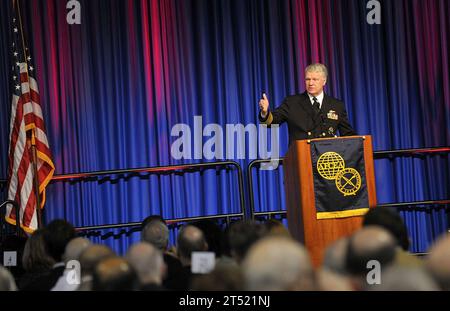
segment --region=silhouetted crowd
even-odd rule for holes
[[[425,256],[416,256],[408,252],[410,242],[403,220],[395,210],[386,208],[373,208],[365,215],[362,228],[349,237],[340,238],[326,248],[320,268],[313,266],[307,249],[300,243],[292,239],[286,227],[279,220],[257,221],[238,221],[225,228],[210,220],[186,224],[178,231],[176,245],[169,245],[170,228],[161,216],[149,216],[142,222],[141,241],[131,246],[124,256],[119,256],[108,246],[94,243],[83,237],[78,237],[73,226],[65,220],[54,220],[45,227],[37,230],[24,241],[23,250],[18,252],[22,257],[17,259],[20,268],[10,269],[0,266],[0,290],[49,291],[100,291],[123,290],[160,291],[170,290],[221,291],[321,291],[383,290],[430,291],[450,289],[450,235],[443,236],[434,243]],[[209,261],[199,273],[198,266],[202,267],[202,261],[196,262],[193,254],[207,254],[213,254],[213,262]]]

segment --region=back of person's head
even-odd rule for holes
[[[393,237],[396,238],[398,245],[402,247],[406,252],[409,248],[409,243],[410,245],[407,229],[402,218],[397,210],[384,207],[376,207],[369,210],[364,217],[363,222],[363,226],[375,225],[382,227],[392,234]]]
[[[307,250],[300,243],[288,238],[271,236],[263,239],[255,243],[250,249],[242,264],[242,270],[244,274],[246,282],[247,290],[266,291],[311,290],[316,290],[314,270]]]
[[[222,254],[222,240],[223,234],[222,230],[219,225],[215,222],[211,220],[200,220],[190,224],[195,226],[201,230],[204,234],[206,241],[208,245],[208,251],[214,252],[216,255],[216,257],[220,257]]]
[[[27,272],[34,273],[42,272],[50,270],[55,263],[56,263],[55,259],[48,254],[46,244],[44,240],[44,234],[47,229],[46,228],[42,228],[33,232],[33,233],[28,239],[25,245],[22,260],[23,267]]]
[[[159,221],[167,225],[167,224],[164,218],[160,215],[150,215],[143,220],[141,224],[141,229],[143,230],[145,226],[149,223],[153,221]]]
[[[86,248],[80,255],[79,259],[81,268],[81,272],[82,276],[87,275],[92,275],[95,267],[101,260],[111,257],[115,255],[114,251],[109,247],[105,245],[92,244]]]
[[[44,232],[44,238],[47,248],[49,254],[56,262],[60,262],[62,260],[62,256],[69,241],[74,238],[76,234],[74,227],[70,223],[65,220],[61,219],[57,219],[52,221],[46,226],[46,230]]]
[[[137,288],[138,280],[136,273],[129,263],[125,259],[118,257],[111,257],[103,260],[98,263],[94,270],[92,288],[93,291],[116,291],[133,290]]]
[[[166,224],[159,220],[154,220],[147,222],[143,228],[141,234],[141,241],[149,243],[153,245],[160,250],[164,251],[167,249],[169,241],[169,230]]]
[[[192,252],[201,251],[206,251],[208,247],[206,240],[202,231],[196,227],[191,225],[187,225],[181,229],[178,235],[177,242],[177,252],[180,259],[183,265],[190,265],[191,255]]]
[[[416,267],[408,267],[396,265],[392,265],[386,269],[381,271],[381,275],[379,284],[367,284],[366,290],[377,291],[436,291],[440,289],[432,278],[424,269]]]
[[[155,284],[160,285],[162,281],[165,271],[165,267],[162,252],[149,243],[142,242],[133,245],[129,249],[126,254],[125,258],[130,264],[138,275],[139,280],[141,284]]]
[[[228,239],[230,247],[231,253],[234,258],[237,262],[241,262],[245,256],[250,247],[257,241],[266,235],[267,233],[266,227],[264,225],[254,221],[239,221],[232,224],[229,229],[228,234]]]
[[[0,265],[0,291],[16,291],[17,289],[17,287],[14,278],[10,272],[7,269]]]
[[[430,275],[432,276],[442,290],[450,291],[450,234],[446,234],[438,239],[434,245],[429,249],[429,253],[426,258],[425,262],[425,266]]]
[[[349,239],[346,237],[339,239],[328,246],[325,250],[322,264],[322,268],[326,269],[332,272],[340,274],[347,274],[346,267],[346,258],[348,247],[348,243]]]
[[[285,227],[281,221],[274,219],[269,219],[263,224],[265,225],[267,230],[267,234],[270,235],[284,236],[290,238],[291,236],[289,232],[286,227]]]
[[[63,255],[62,258],[65,263],[69,262],[71,260],[79,260],[79,258],[81,254],[87,247],[91,245],[91,241],[87,239],[82,237],[76,237],[69,242],[66,247]]]
[[[243,286],[244,282],[244,278],[241,270],[239,266],[235,265],[217,265],[211,273],[195,276],[192,282],[191,286],[191,290],[198,291],[241,291],[245,289]]]
[[[351,274],[357,276],[361,276],[366,274],[368,270],[367,265],[369,261],[376,260],[381,265],[381,269],[385,269],[388,265],[392,264],[395,258],[396,250],[396,242],[394,237],[387,231],[381,227],[373,226],[367,226],[359,230],[352,236],[349,239],[347,250],[346,263],[346,270]]]

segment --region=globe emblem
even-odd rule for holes
[[[345,162],[343,158],[337,153],[333,152],[326,152],[320,156],[317,162],[317,169],[321,177],[322,177],[328,180],[335,180],[337,175],[343,170],[345,169]]]

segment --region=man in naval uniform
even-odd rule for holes
[[[325,94],[323,89],[327,81],[327,68],[322,64],[311,64],[305,70],[305,82],[306,90],[303,94],[299,94],[286,97],[278,108],[272,111],[269,110],[269,102],[265,93],[259,103],[260,111],[259,118],[260,122],[268,125],[275,124],[288,123],[289,137],[289,144],[296,140],[319,138],[332,137],[336,136],[338,131],[341,136],[351,136],[356,134],[348,120],[347,113],[343,102]]]

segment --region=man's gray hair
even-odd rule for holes
[[[319,72],[323,73],[323,74],[325,78],[326,79],[328,75],[328,71],[325,65],[324,65],[320,63],[315,63],[311,64],[305,68],[305,76],[307,72]]]
[[[252,246],[246,256],[242,265],[247,289],[251,291],[260,291],[315,290],[315,277],[314,270],[307,251],[305,247],[293,240],[285,237],[274,236],[262,239]]]
[[[168,245],[169,239],[169,230],[167,226],[161,221],[157,220],[154,220],[145,225],[145,226],[141,233],[141,240],[144,242],[150,243],[160,250],[165,251]]]

